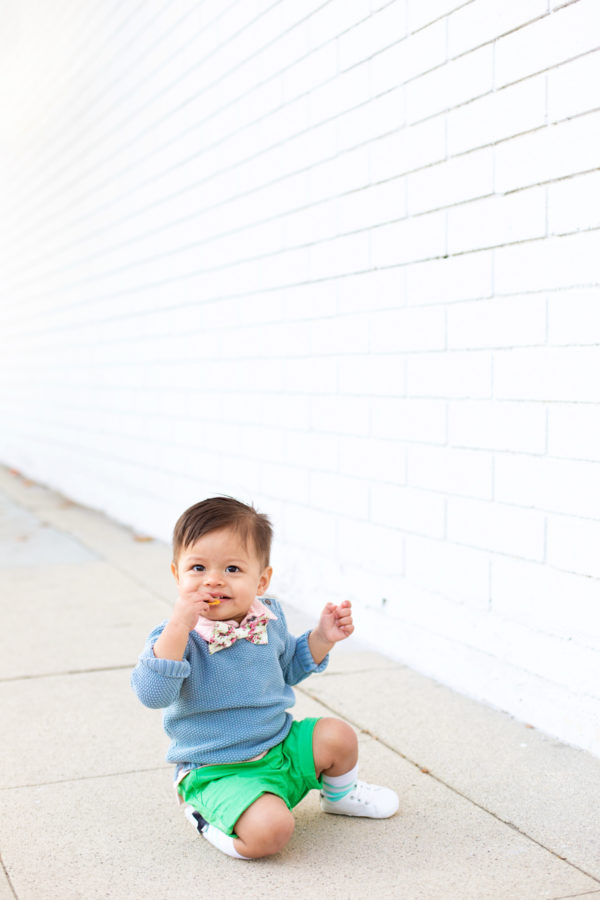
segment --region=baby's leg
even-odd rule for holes
[[[335,814],[379,818],[387,818],[397,811],[399,803],[397,794],[391,789],[368,784],[358,780],[358,741],[352,728],[339,720],[323,717],[315,726],[313,734],[313,753],[317,777],[322,776],[321,798],[320,803],[322,811]]]
[[[358,758],[358,742],[354,730],[348,725],[340,720],[326,717],[319,719],[315,726],[313,734],[313,753],[317,778],[322,774],[336,776],[347,773],[356,766]]]
[[[272,855],[280,851],[289,842],[294,830],[294,817],[284,802],[280,797],[270,793],[265,793],[247,808],[235,824],[235,831],[238,836],[234,843],[236,849],[243,857],[256,858]]]

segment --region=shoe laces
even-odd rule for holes
[[[349,796],[357,802],[366,805],[372,801],[372,789],[370,784],[358,780],[356,786]]]

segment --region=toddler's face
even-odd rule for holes
[[[181,592],[198,594],[207,603],[201,614],[215,621],[231,619],[242,621],[256,597],[264,594],[269,584],[272,571],[270,567],[263,568],[250,541],[245,545],[236,531],[227,528],[207,533],[182,551],[172,570]]]

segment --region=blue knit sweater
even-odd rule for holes
[[[328,664],[327,656],[319,666],[315,663],[308,645],[308,631],[297,639],[289,634],[282,609],[277,600],[263,600],[278,617],[268,622],[268,644],[253,644],[244,638],[210,656],[207,642],[194,630],[190,634],[182,661],[155,658],[152,648],[165,626],[166,620],[152,631],[131,677],[132,687],[143,704],[152,708],[164,708],[164,728],[171,740],[166,760],[188,768],[206,764],[229,763],[250,759],[282,742],[291,728],[292,715],[286,710],[294,705],[295,697],[291,686],[298,683],[312,673],[323,671]]]

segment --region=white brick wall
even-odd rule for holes
[[[499,0],[158,0],[109,4],[96,0],[57,0],[50,7],[22,0],[3,28],[0,90],[1,460],[148,533],[167,539],[178,512],[202,496],[221,491],[255,501],[275,519],[277,589],[298,605],[316,612],[328,597],[354,599],[360,635],[403,661],[582,747],[600,754],[600,296],[600,45],[597,1]]]

